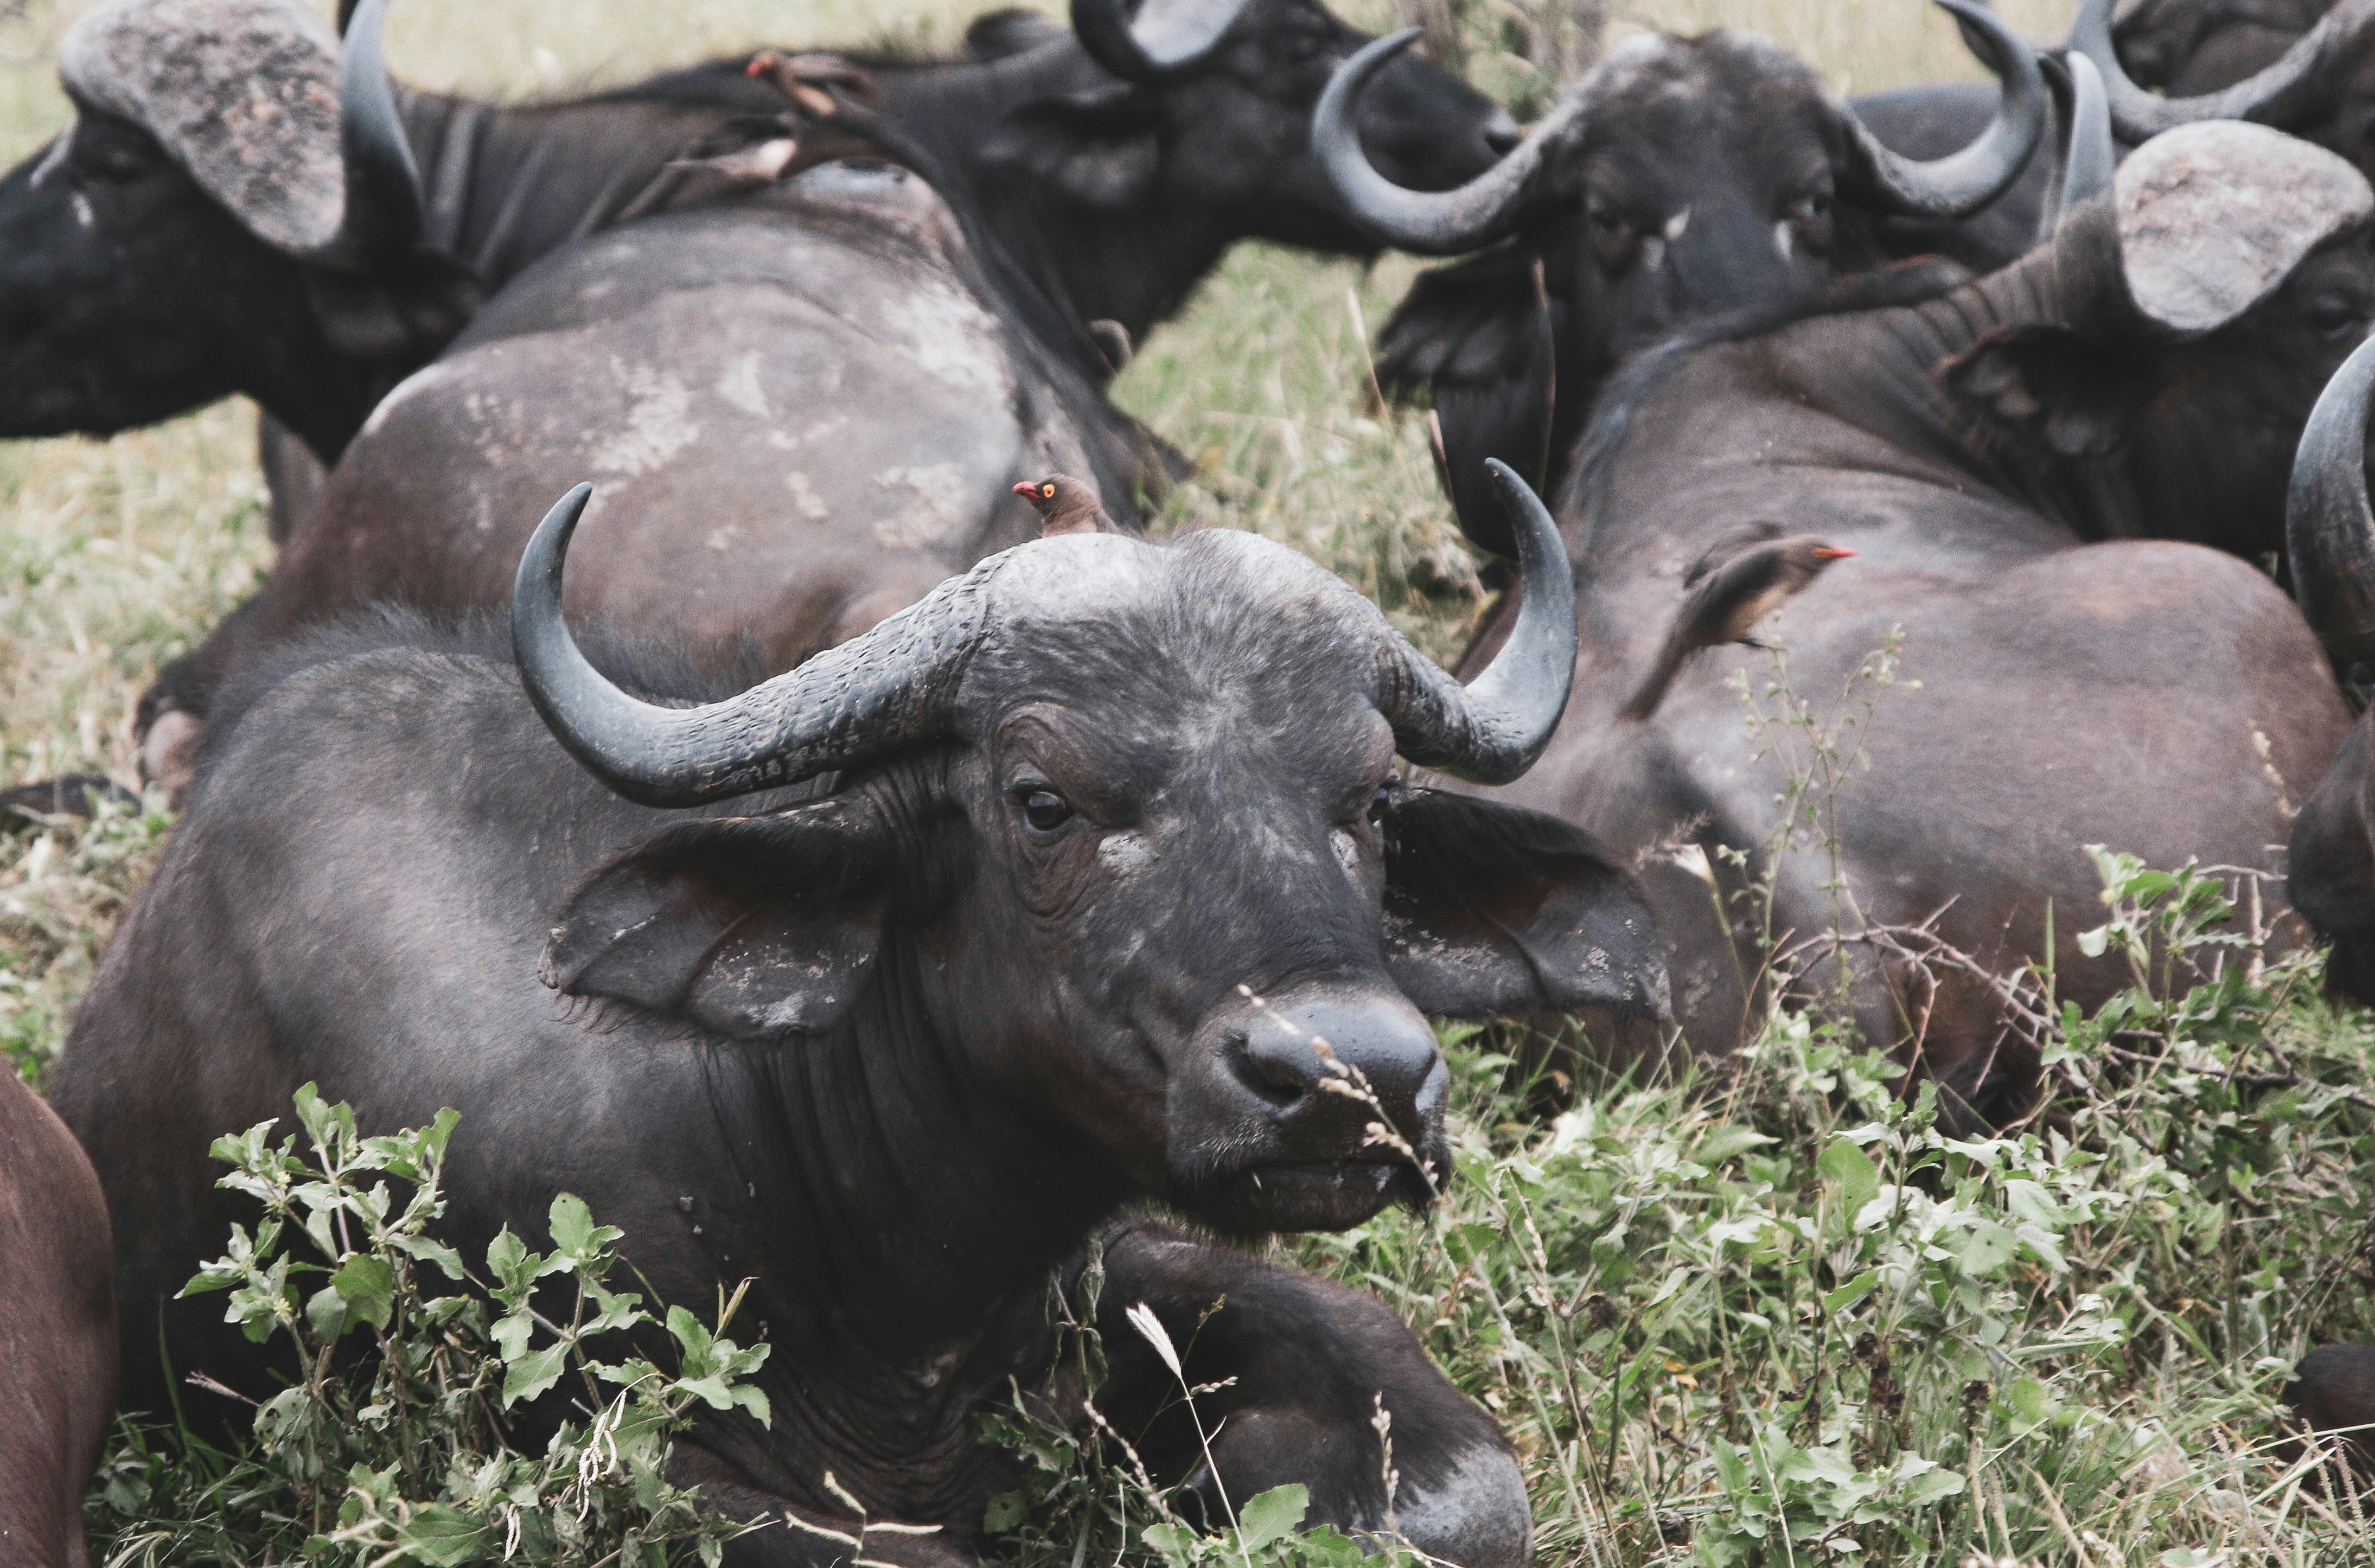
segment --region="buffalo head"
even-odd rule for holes
[[[2115,127],[2126,141],[2140,141],[2177,125],[2222,119],[2248,120],[2282,129],[2335,151],[2375,178],[2375,0],[2343,0],[2339,5],[2278,4],[2263,10],[2236,6],[2198,7],[2209,16],[2188,18],[2180,6],[2168,18],[2167,35],[2190,37],[2195,53],[2139,67],[2168,71],[2168,96],[2156,96],[2133,79],[2114,45],[2113,0],[2082,0],[2071,27],[2069,48],[2090,56],[2105,77]],[[2117,35],[2124,47],[2135,18],[2122,18]]]
[[[2346,161],[2311,144],[2250,124],[2217,121],[2157,136],[2120,165],[2111,193],[2072,211],[2047,249],[2018,265],[2037,288],[2051,291],[2048,318],[1992,332],[1941,368],[1944,391],[1976,425],[1979,447],[2005,455],[2028,482],[2059,493],[2092,533],[2186,538],[2251,557],[2283,548],[2283,505],[2296,443],[2319,392],[2375,322],[2375,193]]]
[[[1492,781],[1518,776],[1548,743],[1572,676],[1573,586],[1549,515],[1512,476],[1502,482],[1523,513],[1525,605],[1507,652],[1464,689],[1390,631],[1373,606],[1299,556],[1247,535],[1211,530],[1166,547],[1105,533],[1048,537],[998,554],[864,635],[737,698],[701,708],[660,708],[624,694],[586,664],[560,617],[560,575],[586,487],[555,507],[526,550],[513,627],[526,690],[563,746],[616,791],[652,805],[716,802],[833,772],[830,794],[761,816],[682,820],[594,872],[562,914],[548,952],[548,981],[567,992],[675,1015],[710,1032],[798,1053],[803,1036],[867,1024],[868,990],[900,997],[894,1027],[932,1029],[982,1088],[1096,1149],[1128,1183],[1235,1230],[1341,1227],[1428,1189],[1405,1148],[1441,1175],[1447,1074],[1424,1015],[1571,1008],[1588,999],[1655,1011],[1665,986],[1653,933],[1628,885],[1578,834],[1548,819],[1397,784],[1393,756]]]
[[[2117,8],[2110,33],[2128,75],[2139,85],[2180,99],[2227,88],[2275,63],[2331,9],[2334,0],[2133,0]]]
[[[1376,239],[1348,214],[1311,154],[1310,113],[1337,68],[1370,41],[1315,0],[1146,0],[1132,12],[1125,0],[1074,0],[1071,36],[1108,80],[1046,96],[1011,114],[989,135],[983,150],[988,160],[1094,212],[1200,214],[1231,232],[1320,249],[1367,253]],[[1518,139],[1516,124],[1492,101],[1428,63],[1402,57],[1387,65],[1357,112],[1355,133],[1363,147],[1398,180],[1424,189],[1449,188],[1487,168]],[[1050,22],[1017,22],[1001,13],[997,28],[975,29],[1003,53],[1063,48],[1069,41]]]
[[[266,397],[304,385],[354,409],[325,410],[327,428],[350,430],[378,390],[372,360],[409,365],[423,356],[416,339],[443,340],[467,320],[474,289],[457,266],[415,250],[421,212],[417,180],[379,50],[384,0],[366,0],[343,51],[318,12],[296,0],[112,0],[72,27],[59,65],[77,117],[44,148],[0,180],[0,436],[113,430],[156,419],[238,390]]]
[[[1465,454],[1487,453],[1528,466],[1567,446],[1601,382],[1621,358],[1689,323],[1745,308],[1791,305],[1885,259],[1877,230],[1892,216],[1961,217],[1988,203],[2019,175],[2045,129],[2050,107],[2034,53],[1980,5],[1939,0],[1991,47],[2003,81],[1994,117],[1967,147],[1933,161],[1911,160],[1885,148],[1810,67],[1767,39],[1721,29],[1692,38],[1646,34],[1619,46],[1566,90],[1555,109],[1496,167],[1453,192],[1416,192],[1386,176],[1364,156],[1353,116],[1372,77],[1416,35],[1404,32],[1372,45],[1341,69],[1316,112],[1313,144],[1349,206],[1383,240],[1426,254],[1492,249],[1419,281],[1384,333],[1379,372],[1403,387],[1433,383],[1456,476],[1475,472]],[[1484,510],[1458,494],[1462,520],[1485,548],[1506,554],[1510,543]],[[1557,392],[1554,427],[1543,427],[1553,379]]]

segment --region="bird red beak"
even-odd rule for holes
[[[1856,551],[1850,548],[1826,546],[1815,547],[1812,553],[1816,559],[1826,560],[1836,560],[1850,558],[1856,555]]]
[[[1033,481],[1020,481],[1011,486],[1011,493],[1028,498],[1035,498],[1039,487],[1037,483]]]

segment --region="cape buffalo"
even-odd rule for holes
[[[1994,117],[1961,148],[1925,163],[1889,151],[1806,64],[1761,36],[1718,29],[1693,38],[1650,33],[1622,43],[1564,92],[1555,109],[1499,164],[1455,192],[1408,191],[1370,164],[1353,117],[1368,80],[1416,35],[1405,32],[1370,45],[1341,66],[1314,115],[1313,144],[1348,206],[1383,240],[1426,254],[1483,253],[1421,277],[1382,333],[1378,363],[1381,381],[1432,388],[1457,509],[1479,546],[1505,557],[1512,545],[1473,484],[1486,455],[1538,478],[1580,431],[1597,388],[1622,358],[1692,321],[1748,306],[1802,300],[1885,260],[1877,226],[1890,216],[1963,217],[1987,204],[2016,176],[2044,136],[2049,104],[2033,52],[1979,4],[1938,0],[1989,46],[2003,80]],[[1938,274],[1925,268],[1896,284],[1935,291]]]
[[[2375,11],[2371,0],[2346,0],[2330,6],[2280,1],[2263,10],[2235,6],[2177,6],[2165,20],[2148,29],[2156,41],[2167,40],[2168,55],[2153,60],[2151,69],[2167,71],[2168,96],[2156,96],[2132,78],[2121,62],[2126,27],[2115,34],[2110,19],[2116,0],[2082,0],[2073,23],[2067,47],[2089,56],[2105,77],[2114,124],[2122,139],[2133,144],[2178,124],[2215,119],[2246,119],[2276,127],[2332,149],[2375,178]],[[2189,40],[2192,53],[2180,53],[2179,39]],[[2303,30],[2284,36],[2297,22]]]
[[[330,631],[242,667],[212,720],[219,736],[183,824],[111,945],[57,1068],[56,1102],[91,1150],[117,1210],[129,1404],[158,1397],[159,1313],[175,1367],[252,1387],[262,1374],[242,1336],[170,1294],[237,1212],[207,1181],[209,1137],[275,1114],[308,1079],[382,1126],[463,1108],[448,1166],[457,1245],[531,1226],[558,1189],[584,1196],[666,1299],[706,1305],[719,1284],[752,1276],[774,1425],[705,1411],[680,1446],[685,1475],[738,1515],[835,1515],[827,1470],[878,1518],[941,1525],[942,1535],[868,1542],[892,1561],[963,1562],[1003,1462],[973,1441],[970,1415],[1019,1381],[1061,1401],[1046,1282],[1089,1240],[1103,1238],[1105,1412],[1174,1461],[1197,1450],[1123,1311],[1148,1301],[1181,1343],[1224,1292],[1195,1375],[1236,1382],[1202,1398],[1225,1495],[1305,1480],[1317,1520],[1379,1528],[1388,1504],[1369,1420],[1377,1394],[1392,1410],[1401,1528],[1452,1562],[1516,1566],[1528,1559],[1526,1497],[1507,1445],[1378,1304],[1152,1221],[1108,1221],[1147,1197],[1237,1234],[1353,1225],[1395,1201],[1422,1206],[1446,1169],[1446,1068],[1424,1018],[1597,1003],[1658,1010],[1665,986],[1657,935],[1629,883],[1576,831],[1535,814],[1398,784],[1393,755],[1486,781],[1521,774],[1550,736],[1572,674],[1573,596],[1549,513],[1510,477],[1525,536],[1520,624],[1505,656],[1465,689],[1417,654],[1353,591],[1283,547],[1222,530],[1169,544],[1083,532],[1010,548],[850,643],[738,696],[688,705],[685,675],[630,668],[635,698],[587,663],[561,619],[561,561],[588,492],[573,490],[534,535],[518,571],[512,661],[403,618]],[[743,1562],[833,1562],[837,1549],[778,1528],[728,1550]]]
[[[2366,469],[2369,399],[2375,392],[2375,344],[2361,347],[2341,369],[2321,398],[2298,449],[2289,501],[2288,529],[2295,590],[2309,620],[2338,661],[2362,661],[2375,656],[2375,506],[2370,506]],[[2375,766],[2370,766],[2369,723],[2362,717],[2293,822],[2288,858],[2287,898],[2321,937],[2334,943],[2326,975],[2331,990],[2367,1005],[2375,1005]]]
[[[107,1208],[89,1161],[60,1120],[14,1073],[0,1067],[0,1563],[8,1568],[84,1568],[83,1499],[114,1412],[117,1373],[117,1338]]]
[[[325,19],[299,0],[109,0],[69,30],[58,63],[77,119],[0,183],[0,435],[113,432],[242,391],[331,462],[388,385],[431,358],[488,292],[561,243],[625,218],[715,196],[724,182],[687,168],[719,136],[819,141],[781,172],[855,147],[922,162],[1000,277],[999,305],[1093,378],[1105,373],[1091,319],[1142,336],[1236,240],[1256,236],[1353,253],[1377,248],[1336,203],[1306,147],[1308,113],[1334,64],[1365,41],[1312,0],[1150,6],[1133,31],[1116,0],[1080,0],[1075,29],[1001,12],[975,25],[976,59],[873,59],[857,76],[881,102],[877,124],[833,81],[805,100],[841,111],[822,124],[734,59],[569,103],[509,109],[389,86],[378,44],[384,0],[359,6],[344,66]],[[1360,125],[1370,151],[1414,184],[1450,185],[1486,166],[1515,130],[1494,104],[1430,65],[1400,63]]]
[[[2050,242],[2012,267],[1920,306],[1809,319],[1758,336],[1669,346],[1626,370],[1610,390],[1561,511],[1578,576],[1583,661],[1568,716],[1543,763],[1507,797],[1559,815],[1648,862],[1649,886],[1676,953],[1677,1011],[1702,1049],[1736,1041],[1754,1004],[1757,932],[1729,928],[1741,882],[1722,852],[1741,850],[1774,879],[1775,929],[1802,939],[1844,929],[1860,1023],[1877,1043],[1908,1039],[1967,1114],[1994,1117],[2017,1103],[2035,1064],[1985,984],[1967,971],[1938,981],[1863,944],[1880,928],[1920,925],[1992,973],[2050,959],[2060,998],[2091,1007],[2130,981],[2118,956],[2086,958],[2074,942],[2101,905],[2090,843],[2175,863],[2272,867],[2291,814],[2341,743],[2347,719],[2320,645],[2274,584],[2241,560],[2179,539],[2256,553],[2278,542],[2291,453],[2322,382],[2375,319],[2368,183],[2334,154],[2257,126],[2220,122],[2156,137],[2120,168],[2114,193],[2075,207]],[[1781,791],[1822,766],[1783,723],[1750,726],[1738,680],[1759,693],[1773,677],[1766,658],[1722,650],[1684,669],[1650,723],[1615,723],[1615,708],[1652,659],[1677,605],[1680,575],[1709,545],[1753,522],[1855,549],[1789,604],[1778,620],[1793,687],[1826,725],[1871,702],[1812,835],[1767,860]],[[1900,628],[1899,687],[1881,688],[1854,674]],[[1713,862],[1719,891],[1670,861]]]

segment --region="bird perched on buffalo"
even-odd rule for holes
[[[1655,665],[1621,713],[1626,721],[1643,722],[1656,711],[1676,674],[1690,656],[1701,650],[1735,643],[1761,648],[1751,630],[1792,596],[1807,588],[1832,562],[1853,556],[1854,550],[1827,544],[1811,535],[1779,538],[1777,525],[1763,522],[1743,529],[1712,545],[1686,572],[1684,581],[1687,595],[1668,631]]]
[[[1095,533],[1116,534],[1122,531],[1102,507],[1097,491],[1084,480],[1058,472],[1036,481],[1016,482],[1012,492],[1027,500],[1043,519],[1042,537]]]

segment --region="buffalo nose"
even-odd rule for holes
[[[1486,146],[1496,159],[1504,157],[1522,141],[1522,131],[1506,110],[1497,110],[1486,123],[1483,134]]]
[[[1325,1086],[1331,1079],[1353,1090],[1365,1085],[1390,1122],[1407,1136],[1442,1110],[1448,1073],[1425,1020],[1400,996],[1357,994],[1272,999],[1254,1014],[1247,1030],[1243,1067],[1256,1091],[1284,1113],[1305,1108],[1317,1113],[1321,1098],[1366,1121],[1375,1115],[1357,1100]]]

